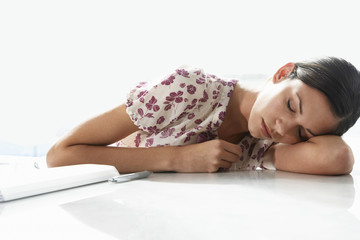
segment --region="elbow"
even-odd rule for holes
[[[65,165],[63,159],[63,157],[65,149],[64,149],[60,146],[58,144],[54,144],[47,153],[46,158],[46,162],[48,167],[56,167],[63,166]]]
[[[334,158],[332,162],[333,163],[331,167],[332,175],[343,175],[350,174],[352,171],[354,163],[354,157],[351,149],[349,146],[345,145],[340,147],[336,149],[336,154],[334,154]]]

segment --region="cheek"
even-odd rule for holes
[[[275,99],[267,105],[267,111],[271,113],[276,116],[280,116],[284,114],[284,112],[286,109],[286,103],[280,99]]]
[[[265,118],[269,116],[273,112],[277,110],[278,110],[278,104],[275,104],[272,98],[264,98],[262,99],[261,99],[254,104],[254,115],[257,115],[258,117]]]
[[[249,121],[249,131],[254,131],[259,130],[262,119],[263,119],[269,124],[274,124],[275,120],[276,119],[282,116],[284,116],[285,112],[284,102],[279,98],[272,98],[266,97],[268,98],[263,98],[258,101],[256,101],[250,114]]]

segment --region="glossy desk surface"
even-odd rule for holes
[[[203,174],[156,173],[146,179],[118,184],[105,182],[8,202],[0,204],[0,239],[179,239],[302,239],[348,239],[360,239],[360,175],[358,171],[351,175],[334,177],[316,176],[275,171],[243,171]]]

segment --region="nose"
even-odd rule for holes
[[[291,130],[292,129],[296,127],[296,121],[293,119],[287,119],[279,118],[275,120],[275,124],[274,129],[273,129],[275,133],[273,134],[278,135],[281,137],[283,137],[288,134]]]

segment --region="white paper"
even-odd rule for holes
[[[6,177],[0,179],[0,202],[21,198],[54,191],[80,186],[98,182],[107,181],[109,178],[120,175],[114,166],[93,164],[79,164],[81,165],[76,165],[35,170],[31,170],[27,172],[22,172],[21,175],[16,175],[16,173],[7,175]]]

